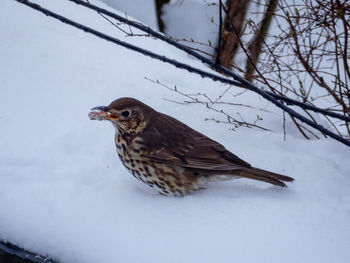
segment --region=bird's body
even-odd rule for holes
[[[169,116],[156,111],[150,107],[137,100],[130,98],[120,98],[113,102],[107,107],[99,107],[93,108],[89,115],[91,119],[104,120],[110,120],[116,129],[115,141],[119,158],[127,169],[138,179],[154,188],[159,192],[166,195],[185,195],[195,190],[204,188],[207,182],[222,180],[238,177],[244,177],[267,182],[275,185],[286,186],[283,181],[293,181],[293,178],[259,169],[253,167],[249,164],[230,152],[223,146],[179,121]]]
[[[204,187],[203,179],[200,176],[194,177],[192,173],[179,166],[169,165],[165,163],[156,161],[146,157],[151,152],[145,151],[143,144],[138,136],[129,139],[130,141],[124,139],[122,135],[118,134],[115,141],[119,158],[125,167],[139,180],[153,188],[154,188],[159,192],[165,195],[173,194],[174,195],[184,195],[195,189],[199,189]]]

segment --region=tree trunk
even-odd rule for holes
[[[245,77],[248,81],[252,81],[254,72],[255,72],[255,67],[253,66],[256,66],[258,62],[260,53],[261,53],[264,42],[268,32],[268,30],[272,20],[273,14],[277,6],[278,0],[270,0],[268,4],[267,8],[265,12],[264,17],[257,32],[255,32],[254,36],[248,47],[248,53],[250,57],[250,61],[249,59],[247,59],[246,66],[246,70]]]
[[[223,25],[221,36],[221,45],[219,54],[220,63],[226,68],[230,69],[235,55],[238,49],[239,45],[238,37],[240,37],[242,33],[242,29],[244,22],[248,5],[251,0],[227,0],[226,5],[227,13]],[[235,28],[238,34],[238,36],[232,28],[231,23]]]
[[[163,5],[169,3],[170,0],[155,0],[156,7],[156,11],[158,26],[160,32],[164,33],[165,29],[165,25],[164,22],[161,17],[162,13],[162,9]]]

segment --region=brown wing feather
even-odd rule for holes
[[[152,150],[145,154],[149,158],[161,162],[165,162],[180,166],[199,169],[220,170],[225,171],[251,167],[249,164],[227,150],[220,144],[200,133],[196,131],[179,121],[165,114],[157,114],[149,121],[152,121],[152,125],[144,129],[141,136],[144,138],[145,148]]]

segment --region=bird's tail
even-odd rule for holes
[[[279,174],[264,170],[251,167],[253,168],[249,168],[235,172],[235,175],[239,175],[238,176],[252,179],[266,182],[275,185],[283,187],[287,187],[287,185],[283,182],[291,182],[295,180],[291,177]]]

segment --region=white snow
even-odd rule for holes
[[[179,105],[163,99],[184,100],[181,96],[144,79],[148,77],[190,93],[204,91],[213,98],[227,87],[114,45],[47,17],[12,0],[3,0],[0,11],[0,147],[0,239],[57,259],[62,263],[157,262],[319,262],[350,262],[350,181],[349,148],[329,139],[306,141],[288,130],[287,141],[283,141],[281,111],[248,91],[242,97],[229,97],[236,103],[249,103],[273,112],[265,115],[262,125],[272,128],[276,132],[264,132],[254,129],[240,128],[233,132],[227,125],[204,121],[204,118],[220,118],[220,114],[209,111],[202,105]],[[115,151],[113,127],[108,123],[88,120],[87,114],[92,107],[107,104],[118,97],[130,96],[141,100],[158,110],[175,117],[223,144],[230,150],[255,166],[292,176],[297,180],[284,189],[253,181],[241,180],[212,184],[207,189],[182,198],[164,197],[145,187],[129,174],[119,161]],[[208,70],[198,62],[164,43],[149,38],[127,37],[96,14],[66,1],[48,0],[39,3],[55,11],[99,29],[129,42]],[[234,107],[232,113],[239,111],[248,119],[254,119],[257,110]],[[232,88],[227,96],[238,93],[239,88]],[[91,1],[103,6],[99,1]]]
[[[162,9],[162,18],[164,22],[166,34],[186,45],[203,51],[213,56],[215,46],[218,39],[219,17],[219,13],[217,5],[213,5],[209,2],[201,0],[173,0],[169,3],[164,5]]]
[[[110,0],[101,0],[101,2],[103,2],[109,6],[114,8],[128,15],[136,18],[141,22],[155,29],[158,28],[157,22],[155,2],[154,0],[134,0],[130,1]]]

